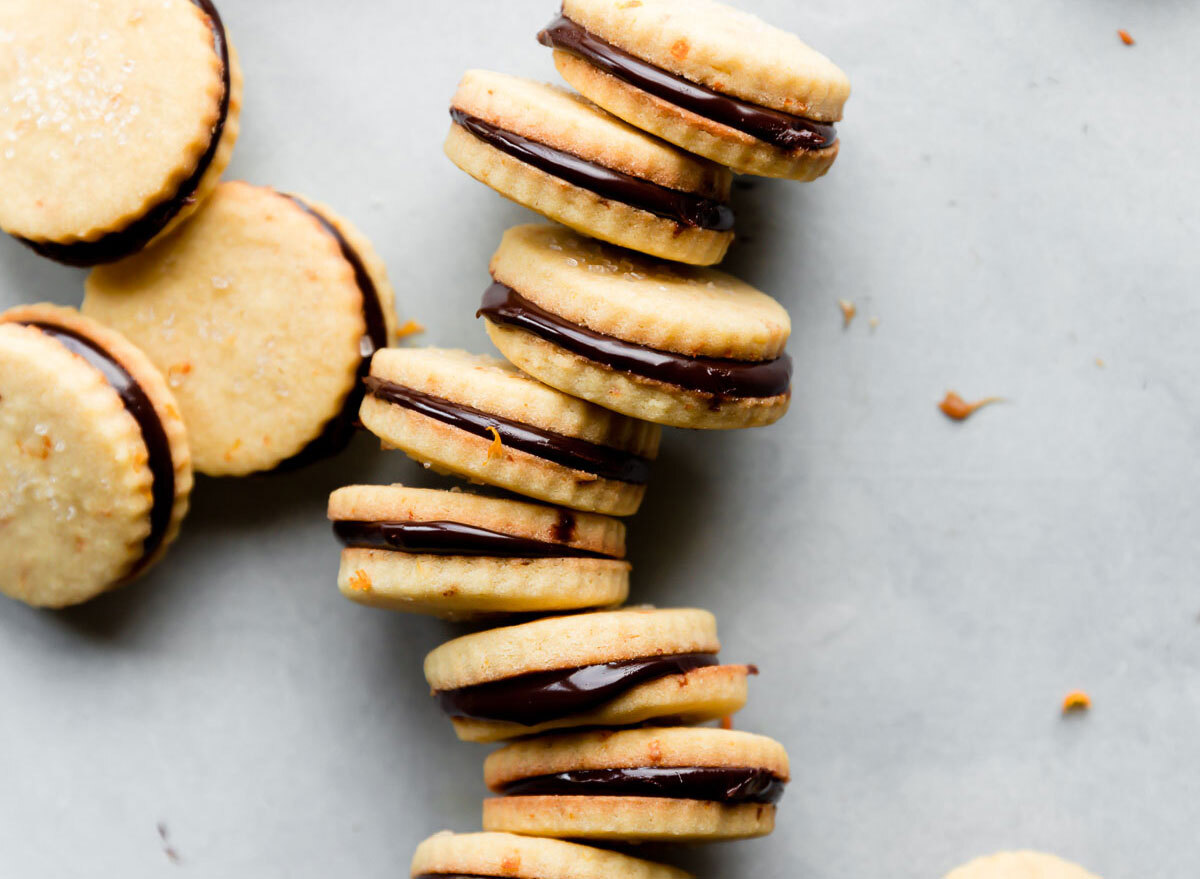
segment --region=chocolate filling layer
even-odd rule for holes
[[[504,786],[501,792],[504,796],[613,796],[674,798],[717,802],[727,805],[754,803],[761,804],[775,804],[782,796],[786,782],[767,770],[759,768],[699,767],[654,767],[573,770],[555,774],[519,779]]]
[[[334,521],[334,531],[339,540],[348,547],[458,556],[481,556],[515,558],[580,558],[611,559],[616,557],[571,546],[517,536],[454,521],[400,522],[360,521]]]
[[[231,76],[228,40],[222,20],[211,0],[191,0],[207,17],[212,31],[214,48],[221,61],[223,92],[220,102],[218,120],[214,126],[209,144],[190,176],[180,184],[175,193],[157,204],[122,230],[107,234],[96,240],[67,243],[41,242],[19,239],[40,255],[64,264],[79,267],[88,267],[120,260],[141,250],[157,236],[184,207],[192,203],[203,178],[211,165],[221,142],[228,116],[231,93]]]
[[[719,201],[696,194],[673,189],[607,167],[503,129],[452,107],[450,114],[454,122],[482,141],[517,159],[576,186],[589,190],[603,198],[628,204],[636,208],[673,221],[681,225],[717,231],[727,231],[733,228],[735,219],[732,209]]]
[[[837,138],[835,126],[751,103],[726,95],[655,66],[607,42],[565,16],[561,16],[539,33],[538,40],[544,45],[576,55],[603,71],[639,89],[694,113],[743,132],[787,151],[824,149],[833,145]]]
[[[144,541],[141,556],[130,571],[129,577],[137,576],[163,544],[171,523],[175,501],[175,468],[169,440],[162,422],[147,393],[122,364],[95,342],[71,330],[57,325],[35,322],[25,322],[26,326],[32,327],[51,337],[99,371],[119,396],[125,408],[138,425],[147,451],[147,464],[152,476],[150,522],[150,531]]]
[[[569,468],[613,480],[634,484],[643,484],[649,480],[650,464],[646,458],[614,448],[555,433],[430,395],[369,375],[365,380],[368,392],[382,401],[403,407],[485,439],[493,439],[493,428],[505,446],[537,456]]]
[[[508,722],[529,726],[596,709],[640,684],[714,665],[718,662],[715,654],[693,653],[632,659],[573,668],[536,672],[458,689],[435,691],[435,695],[444,711],[452,717]]]
[[[599,333],[568,321],[540,307],[506,285],[496,281],[484,294],[478,313],[494,323],[526,331],[572,353],[612,368],[698,392],[729,398],[764,398],[788,393],[793,363],[786,353],[775,360],[754,362],[702,357],[692,357],[642,346]]]
[[[344,402],[341,412],[327,423],[320,434],[298,453],[276,467],[276,471],[290,471],[338,453],[348,445],[354,434],[354,425],[365,390],[362,383],[369,373],[370,363],[375,352],[388,346],[388,332],[386,319],[378,291],[359,254],[337,227],[318,211],[296,196],[279,193],[317,221],[326,233],[335,239],[345,260],[351,265],[361,296],[366,331],[360,340],[360,361],[355,380]]]

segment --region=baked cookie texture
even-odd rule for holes
[[[547,502],[610,515],[629,515],[636,511],[646,491],[644,476],[623,476],[624,470],[648,471],[649,461],[656,457],[661,433],[659,427],[618,415],[544,385],[498,359],[455,350],[427,348],[386,350],[374,355],[369,382],[385,383],[367,393],[360,412],[362,424],[389,446],[400,449],[413,458],[436,469]],[[437,406],[454,410],[444,418],[434,417],[420,401],[392,402],[385,398],[389,388],[433,398]],[[578,441],[595,448],[583,448],[581,457],[556,455],[546,444],[574,447]],[[529,429],[544,435],[541,441],[517,449],[518,437],[527,435]],[[611,468],[584,469],[591,454],[610,459]],[[463,417],[487,428],[471,432]]]
[[[732,177],[726,169],[670,146],[623,122],[576,95],[550,85],[488,71],[474,70],[466,72],[451,103],[453,120],[444,150],[460,168],[506,197],[592,237],[668,259],[704,265],[720,262],[733,239],[733,212],[727,208]],[[582,162],[599,168],[599,175],[586,167],[582,173],[598,176],[601,181],[573,182],[563,177]],[[516,155],[504,145],[514,137],[531,142],[532,147],[518,143]],[[541,154],[545,168],[530,163],[529,149]],[[675,204],[673,215],[661,206],[652,211],[648,208],[661,201]],[[635,204],[640,194],[654,204]],[[487,126],[500,130],[498,141]]]
[[[145,572],[159,560],[176,536],[187,509],[193,478],[186,430],[166,381],[144,354],[116,332],[92,322],[72,310],[49,305],[19,306],[0,315],[0,485],[0,592],[35,606],[57,608],[82,603]]]
[[[462,492],[395,486],[351,486],[334,491],[329,500],[329,517],[344,545],[337,585],[345,597],[363,605],[457,619],[489,614],[552,612],[620,605],[627,597],[630,565],[625,560],[625,525],[611,518],[500,498],[485,497]]]
[[[238,136],[243,74],[220,16],[207,0],[111,0],[102,4],[78,0],[12,0],[0,7],[0,36],[7,45],[0,62],[0,227],[49,257],[75,265],[94,265],[127,256],[173,230],[210,196],[230,159]]]
[[[484,801],[484,828],[534,835],[633,841],[707,841],[756,837],[770,833],[774,826],[775,802],[790,777],[787,754],[781,745],[766,737],[743,732],[704,728],[653,728],[547,736],[511,744],[489,755],[484,768],[485,782],[499,796]],[[758,781],[771,787],[752,792],[748,789]],[[702,780],[706,771],[716,775],[716,783]]]
[[[682,82],[682,88],[695,85],[717,97],[725,97],[824,125],[839,121],[850,92],[849,80],[835,64],[795,36],[770,25],[752,15],[711,0],[646,0],[634,4],[617,0],[565,0],[562,16],[611,46]],[[595,103],[624,120],[686,150],[728,166],[741,173],[808,181],[824,175],[837,157],[837,141],[815,148],[782,146],[687,108],[658,94],[652,94],[578,52],[555,47],[555,65],[566,81]],[[544,35],[543,42],[556,43]]]
[[[711,269],[661,262],[591,240],[560,226],[526,225],[507,230],[489,266],[494,280],[568,328],[564,333],[553,327],[549,332],[504,317],[507,306],[488,307],[498,292],[502,301],[512,294],[494,287],[486,293],[482,310],[490,337],[507,359],[534,377],[562,391],[629,416],[671,426],[710,429],[744,428],[769,424],[784,416],[790,403],[791,362],[785,351],[791,328],[788,312],[772,297],[727,274]],[[643,358],[659,364],[665,354],[691,368],[697,387],[687,387],[655,376],[603,362],[613,342],[641,348]],[[747,365],[779,372],[765,390],[739,390],[740,378],[714,380],[714,369],[735,371]],[[575,327],[600,337],[584,340],[588,347],[572,349]]]
[[[979,858],[951,871],[944,879],[1099,879],[1095,875],[1076,865],[1053,855],[1030,851],[1001,852]]]
[[[512,877],[516,879],[660,879],[691,879],[690,874],[672,867],[654,863],[620,853],[564,841],[488,832],[459,834],[446,831],[428,838],[418,846],[411,863],[411,877],[444,876]]]
[[[212,476],[238,476],[298,463],[338,450],[350,434],[349,423],[356,407],[367,356],[395,340],[394,296],[382,263],[363,235],[327,207],[246,183],[223,182],[201,212],[169,239],[124,261],[92,270],[85,284],[84,313],[121,330],[145,351],[165,374],[189,426],[196,469]]]

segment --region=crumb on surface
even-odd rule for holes
[[[1003,398],[993,396],[971,403],[966,402],[956,391],[950,390],[937,407],[949,418],[956,421],[964,421],[981,409],[992,404],[1001,402]]]
[[[873,331],[879,327],[880,323],[880,318],[876,317],[871,317],[869,320],[869,328]]]
[[[1132,36],[1127,30],[1119,29],[1117,33],[1123,44],[1127,46],[1133,46],[1136,42]]]
[[[175,864],[179,864],[181,860],[177,850],[172,845],[169,838],[169,830],[165,822],[158,822],[156,827],[162,846],[163,852],[171,863]]]
[[[842,313],[843,321],[843,329],[847,329],[851,325],[857,314],[857,309],[854,303],[845,299],[838,299],[838,305]]]
[[[1106,363],[1101,357],[1095,357],[1095,365],[1100,368],[1106,368]]]
[[[1062,705],[1062,713],[1067,714],[1086,711],[1090,709],[1092,704],[1090,696],[1086,693],[1082,691],[1073,691],[1064,698]]]

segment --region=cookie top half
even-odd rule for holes
[[[755,16],[713,0],[563,0],[563,15],[603,40],[662,69],[722,93],[789,114],[824,122],[838,122],[851,89],[847,77],[835,64],[794,35],[773,26]]]
[[[323,205],[259,186],[224,182],[193,219],[163,242],[126,260],[95,269],[87,278],[83,312],[120,330],[143,349],[167,376],[188,424],[197,469],[209,475],[241,475],[308,461],[340,449],[348,438],[369,356],[394,338],[393,294],[382,263],[362,234]]]
[[[117,259],[141,248],[205,198],[229,160],[237,134],[242,76],[218,12],[209,0],[9,0],[0,6],[0,192],[0,226],[49,257],[75,265],[92,265]]]
[[[944,879],[1097,879],[1099,878],[1077,865],[1050,854],[1029,851],[999,853],[979,858],[951,871]]]
[[[460,834],[442,832],[427,839],[418,846],[411,863],[412,878],[464,876],[521,879],[673,879],[690,879],[690,875],[680,870],[607,850],[558,840],[536,838],[503,833],[478,833]]]
[[[792,328],[787,311],[775,299],[730,275],[714,269],[663,262],[606,245],[555,225],[524,225],[507,230],[490,264],[493,277],[542,309],[595,332],[659,350],[685,355],[748,361],[768,361],[781,357]]]
[[[80,603],[147,570],[165,552],[187,510],[192,474],[187,437],[177,406],[162,376],[142,353],[120,335],[67,309],[46,305],[20,307],[0,315],[0,486],[0,592],[37,606],[59,607]]]

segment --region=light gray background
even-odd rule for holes
[[[779,736],[791,750],[795,778],[770,839],[666,854],[708,876],[929,879],[982,852],[1023,845],[1057,851],[1110,878],[1195,876],[1200,860],[1200,636],[1197,567],[1198,410],[1197,81],[1200,8],[1188,2],[746,0],[745,5],[800,33],[849,71],[855,88],[834,173],[814,186],[762,182],[736,192],[742,235],[726,266],[780,298],[794,315],[795,398],[789,418],[771,429],[722,436],[670,432],[645,509],[631,524],[636,600],[714,609],[728,659],[763,666],[738,726]],[[420,659],[453,628],[350,605],[334,589],[337,551],[323,516],[327,491],[350,481],[434,481],[364,437],[341,459],[283,478],[198,483],[192,515],[174,552],[145,582],[62,615],[0,605],[0,877],[253,877],[403,876],[415,842],[436,829],[476,829],[483,748],[458,743],[427,697]],[[301,192],[331,203],[368,231],[389,263],[402,315],[426,323],[430,343],[489,349],[474,313],[491,253],[504,227],[530,218],[453,168],[441,153],[447,101],[462,70],[473,65],[552,78],[551,60],[532,35],[554,13],[554,1],[418,3],[224,0],[221,6],[246,70],[244,127],[230,175]],[[0,242],[0,305],[42,300],[78,303],[82,276]],[[947,388],[1011,400],[957,426],[934,409]],[[1060,698],[1080,686],[1095,696],[1089,716],[1061,719]],[[837,298],[854,299],[863,316],[843,332]],[[155,827],[162,821],[181,863],[170,863]],[[1117,27],[1135,34],[1136,48],[1119,44]]]

